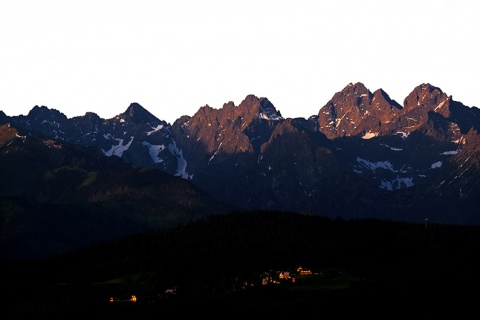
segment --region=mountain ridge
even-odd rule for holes
[[[480,223],[480,217],[474,214],[474,197],[480,189],[477,185],[478,173],[476,158],[479,148],[480,110],[475,107],[468,107],[445,93],[438,87],[425,83],[418,85],[404,98],[402,106],[381,89],[371,91],[361,82],[349,84],[339,91],[315,114],[307,118],[284,118],[269,99],[249,94],[237,107],[231,100],[218,109],[206,105],[200,108],[192,115],[184,115],[171,124],[159,119],[137,103],[132,103],[125,111],[110,119],[102,119],[92,112],[80,117],[67,118],[56,110],[51,112],[45,107],[35,107],[29,115],[12,117],[0,113],[0,123],[8,122],[75,144],[97,147],[108,157],[117,156],[136,168],[152,167],[189,181],[216,199],[248,210],[255,209],[287,210],[342,218],[381,217],[420,222],[427,217],[440,223]],[[461,201],[464,212],[446,213],[442,206]],[[429,203],[415,202],[413,198],[428,199]]]

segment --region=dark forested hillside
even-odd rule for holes
[[[480,285],[478,274],[480,263],[476,257],[480,249],[480,228],[476,226],[417,224],[371,219],[348,220],[324,218],[285,212],[255,211],[210,216],[172,229],[136,235],[99,245],[95,245],[41,261],[6,264],[8,271],[2,274],[7,294],[4,300],[14,300],[9,305],[12,311],[27,314],[43,310],[47,313],[83,311],[90,313],[97,308],[106,313],[124,310],[107,307],[108,297],[134,291],[139,299],[134,312],[160,312],[179,307],[184,311],[190,306],[206,312],[211,309],[220,310],[224,307],[241,310],[248,305],[253,311],[265,308],[316,308],[323,303],[323,311],[331,311],[342,304],[350,306],[343,313],[365,312],[376,313],[387,307],[406,313],[414,308],[420,314],[425,315],[440,312],[442,308],[466,310],[471,299],[470,290]],[[261,283],[262,275],[283,270],[294,274],[299,266],[314,271],[309,281],[297,275],[297,285],[280,284],[268,290]],[[167,303],[164,294],[168,288],[175,288],[178,295]],[[163,298],[162,302],[150,300],[150,304],[140,304],[153,296]],[[313,287],[304,285],[308,281],[321,284]],[[425,299],[436,302],[435,306],[425,304]],[[331,285],[332,278],[339,282],[338,286]],[[307,293],[302,294],[300,288],[306,288]],[[251,284],[251,289],[245,288],[245,283]]]
[[[216,200],[188,181],[154,168],[134,168],[118,157],[107,157],[97,148],[83,146],[49,138],[40,133],[17,128],[9,124],[0,126],[0,261],[24,259],[40,259],[52,254],[59,254],[87,245],[119,238],[141,232],[171,227],[207,215],[231,211],[232,207]]]

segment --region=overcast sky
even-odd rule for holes
[[[334,94],[350,83],[361,82],[372,91],[381,88],[400,104],[415,87],[423,83],[430,83],[467,105],[480,107],[480,1],[458,0],[413,1],[347,0],[321,1],[241,0],[174,0],[170,1],[124,0],[0,0],[0,110],[11,116],[27,113],[36,105],[57,109],[70,118],[93,112],[106,120],[124,112],[132,102],[137,102],[160,119],[172,123],[182,115],[192,115],[201,107],[207,105],[218,109],[231,100],[237,105],[249,94],[268,98],[284,117],[308,117],[317,113]]]

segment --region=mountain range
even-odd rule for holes
[[[371,92],[363,83],[350,83],[332,97],[317,113],[307,118],[284,118],[268,98],[249,95],[237,106],[230,101],[217,110],[205,104],[192,115],[184,115],[171,124],[159,119],[137,103],[131,103],[125,111],[110,119],[103,119],[93,112],[69,119],[60,111],[43,106],[34,106],[27,115],[9,116],[0,111],[0,155],[2,223],[2,249],[11,257],[35,243],[36,238],[50,238],[48,244],[36,244],[31,251],[46,253],[61,252],[73,247],[156,228],[163,228],[204,216],[238,210],[277,210],[344,219],[374,218],[422,223],[461,224],[480,224],[480,174],[479,170],[480,146],[480,109],[463,105],[433,85],[426,83],[416,86],[400,105],[381,89]],[[51,232],[61,225],[74,227],[62,235]],[[68,234],[71,238],[67,246],[63,238]]]

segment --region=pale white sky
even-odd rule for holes
[[[398,0],[335,1],[283,0],[175,0],[169,1],[125,0],[0,0],[0,109],[10,116],[28,113],[37,104],[61,111],[69,118],[94,112],[103,118],[109,119],[126,110],[131,102],[138,102],[158,118],[172,123],[182,115],[192,115],[205,104],[218,109],[231,100],[237,105],[249,94],[268,98],[285,117],[308,117],[317,113],[335,93],[343,89],[348,83],[363,82],[372,92],[380,87],[399,103],[418,85],[429,82],[468,106],[480,106],[480,1],[466,0]]]

